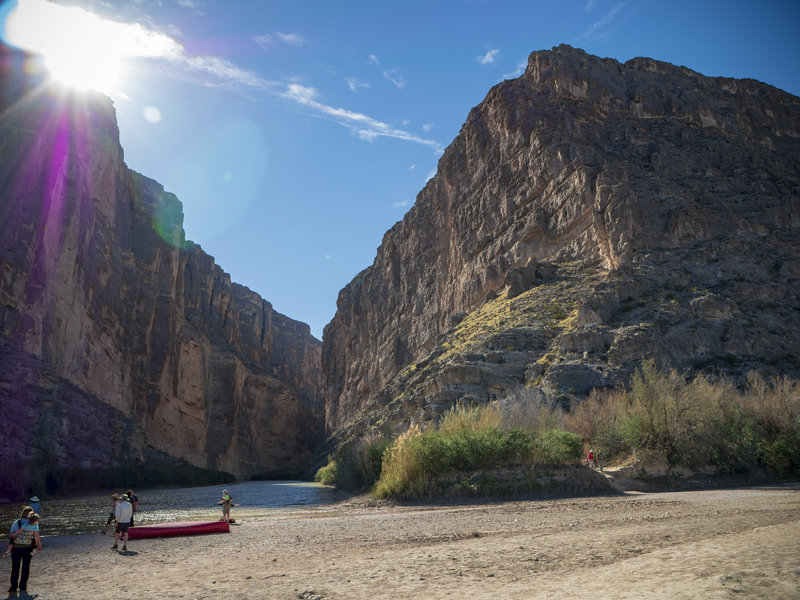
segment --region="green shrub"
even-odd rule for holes
[[[566,464],[579,461],[582,455],[583,444],[580,436],[574,433],[555,429],[549,429],[542,432],[535,440],[533,453],[535,462],[546,464]]]
[[[751,375],[744,389],[738,389],[725,379],[713,381],[701,374],[687,381],[674,372],[660,372],[651,361],[645,361],[632,379],[629,388],[618,392],[591,395],[564,419],[567,428],[581,435],[584,441],[602,449],[607,460],[638,453],[662,457],[668,464],[696,467],[711,465],[728,472],[739,473],[761,465],[781,477],[800,475],[800,382],[784,378],[775,378],[769,381],[758,375]]]
[[[335,485],[337,480],[338,464],[335,460],[329,460],[328,464],[318,469],[315,475],[314,481],[327,485]]]
[[[378,497],[387,498],[413,499],[437,494],[442,491],[443,479],[455,473],[469,473],[524,464],[529,466],[534,459],[551,464],[558,464],[574,461],[581,454],[581,441],[579,436],[564,431],[546,430],[540,437],[535,431],[516,428],[505,430],[499,427],[502,420],[496,406],[471,409],[458,407],[442,418],[439,428],[423,432],[419,426],[413,426],[390,445],[384,454],[381,476],[376,485],[375,492]],[[491,488],[497,491],[505,488],[488,475],[472,475],[460,480],[455,487],[465,492],[484,493]]]

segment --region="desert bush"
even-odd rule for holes
[[[502,429],[501,412],[496,404],[483,407],[471,408],[457,407],[442,417],[439,427],[424,431],[418,426],[414,426],[395,440],[384,453],[383,468],[375,489],[377,497],[411,499],[438,494],[443,477],[455,473],[465,473],[517,465],[530,465],[535,460],[552,464],[571,462],[581,455],[581,437],[571,433],[549,429],[539,434],[535,431],[518,428]]]
[[[566,431],[555,429],[547,429],[537,436],[533,444],[533,459],[535,463],[552,464],[568,464],[581,460],[583,441],[579,435]]]
[[[595,393],[575,407],[564,419],[565,428],[580,435],[584,441],[602,449],[608,460],[632,454],[660,456],[670,464],[692,467],[712,465],[729,472],[742,472],[754,466],[762,466],[781,476],[800,474],[800,383],[787,378],[766,379],[753,373],[743,389],[738,389],[726,378],[715,380],[701,374],[687,380],[673,371],[659,371],[651,361],[645,361],[633,377],[628,388],[620,391]]]
[[[313,481],[328,485],[336,485],[337,481],[338,464],[337,461],[329,457],[329,462],[324,466],[317,470]]]
[[[369,437],[350,441],[340,445],[332,456],[329,456],[329,463],[318,470],[315,476],[315,481],[352,491],[361,491],[372,486],[381,474],[383,454],[389,444],[389,440],[381,437]]]

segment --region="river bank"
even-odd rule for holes
[[[238,519],[230,534],[131,541],[125,554],[111,551],[112,538],[98,534],[51,538],[33,563],[29,590],[39,600],[66,600],[132,597],[139,599],[317,599],[321,600],[469,598],[473,600],[551,598],[800,598],[800,484],[746,488],[544,500],[411,506],[377,502],[360,497],[322,507]]]

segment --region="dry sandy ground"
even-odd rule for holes
[[[800,598],[800,484],[742,489],[623,495],[608,497],[429,506],[394,506],[356,498],[317,512],[297,512],[270,516],[242,515],[230,534],[131,541],[128,553],[112,552],[110,538],[99,534],[50,539],[43,553],[34,558],[28,596],[42,600],[147,599],[338,599],[416,599],[653,598]],[[8,574],[11,561],[1,563]]]

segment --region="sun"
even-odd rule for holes
[[[128,36],[120,35],[119,27],[123,24],[106,21],[80,8],[60,6],[43,0],[19,0],[17,7],[10,13],[6,25],[6,37],[10,43],[42,55],[52,78],[75,88],[97,90],[108,94],[112,92],[120,80],[124,58],[127,52]]]

